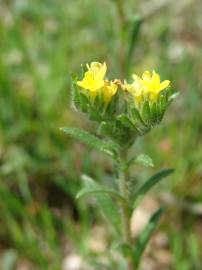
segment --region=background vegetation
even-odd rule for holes
[[[130,0],[124,1],[124,9],[127,15],[127,24],[131,30],[126,38],[120,30],[121,14],[114,0],[73,0],[5,0],[0,2],[0,259],[0,268],[4,270],[19,269],[61,269],[65,258],[72,254],[78,254],[94,263],[95,256],[102,260],[98,269],[109,269],[105,263],[106,257],[114,264],[116,259],[107,251],[111,243],[107,231],[106,221],[102,220],[93,199],[76,202],[74,198],[81,184],[80,175],[84,172],[94,177],[99,181],[110,181],[112,165],[105,157],[63,135],[58,128],[62,126],[78,126],[92,131],[94,127],[81,115],[72,111],[70,101],[70,85],[69,72],[80,70],[80,64],[95,60],[107,62],[113,78],[123,73],[121,62],[123,50],[128,50],[128,60],[131,71],[140,73],[146,69],[156,69],[164,79],[170,78],[173,88],[181,93],[169,110],[162,125],[144,137],[133,147],[133,151],[139,153],[144,152],[153,157],[155,164],[154,168],[145,170],[140,166],[134,166],[131,173],[140,180],[163,167],[175,167],[175,173],[155,190],[150,199],[166,204],[166,211],[153,245],[153,253],[145,257],[148,269],[173,269],[178,270],[201,269],[202,261],[202,219],[202,146],[201,142],[202,124],[202,78],[201,74],[202,66],[202,4],[200,0],[166,1],[161,0],[137,1]],[[101,244],[95,247],[95,241]]]

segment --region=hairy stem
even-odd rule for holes
[[[129,188],[128,190],[129,182],[129,174],[128,169],[125,169],[125,165],[127,161],[128,151],[124,149],[120,152],[120,156],[119,175],[119,189],[121,194],[128,202],[128,204],[129,204]],[[121,209],[122,229],[122,233],[124,241],[129,244],[132,244],[132,239],[130,227],[130,215],[129,206],[130,205],[123,204],[120,205]],[[135,270],[135,267],[131,258],[127,258],[127,264],[128,270]]]

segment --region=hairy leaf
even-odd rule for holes
[[[96,199],[99,206],[102,210],[106,218],[113,226],[118,233],[120,233],[120,223],[121,225],[119,210],[118,212],[118,208],[112,199],[107,193],[111,193],[111,189],[110,192],[107,192],[106,188],[103,193],[100,189],[100,185],[90,177],[86,175],[83,175],[82,178],[84,185],[83,192],[82,190],[78,193],[76,197],[79,198],[82,196],[86,195],[88,193],[93,193]],[[121,196],[114,191],[113,190],[113,195],[119,198],[120,199],[126,201]],[[93,190],[97,191],[93,192]],[[89,192],[86,191],[91,191]]]
[[[77,128],[73,128],[65,127],[60,129],[62,130],[62,131],[76,139],[77,139],[86,144],[100,151],[105,153],[114,158],[115,158],[116,152],[116,148],[115,144],[109,143],[103,141],[97,137],[87,132]]]
[[[153,160],[148,155],[144,154],[140,154],[135,160],[136,163],[143,165],[146,167],[153,167],[154,165]]]
[[[134,208],[136,207],[139,202],[148,191],[155,185],[166,177],[172,173],[173,173],[174,169],[170,168],[171,169],[166,169],[162,170],[148,179],[137,191],[133,197],[134,199]]]
[[[129,245],[129,243],[122,241],[117,241],[119,242],[114,242],[111,247],[111,250],[114,251],[118,251],[126,257],[130,257],[133,258],[133,246],[131,245]]]
[[[84,181],[84,187],[77,193],[76,198],[77,199],[79,199],[85,196],[92,194],[97,195],[97,193],[104,193],[110,195],[120,201],[124,203],[127,203],[124,197],[122,196],[115,190],[104,187],[99,184],[92,179],[84,175],[83,174],[82,178]]]
[[[140,154],[136,157],[132,158],[128,161],[126,165],[126,169],[130,167],[131,166],[136,163],[137,164],[144,165],[142,166],[149,167],[153,167],[154,165],[153,160],[148,155],[141,153],[143,154]]]

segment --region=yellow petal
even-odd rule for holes
[[[77,81],[77,85],[83,88],[85,88],[85,84],[84,81]]]
[[[82,81],[78,81],[77,84],[81,87],[90,91],[97,91],[104,86],[104,78],[107,68],[106,63],[103,64],[98,62],[91,62],[89,66],[89,64],[87,64],[87,69],[89,69],[85,72],[84,77]]]
[[[105,81],[105,84],[102,90],[103,92],[103,96],[105,104],[108,104],[113,96],[116,94],[118,87],[115,83],[107,81]]]
[[[99,62],[91,62],[90,65],[90,70],[91,68],[94,69],[100,69],[102,66],[103,65]],[[87,66],[89,66],[88,63]]]
[[[163,80],[165,81],[161,82],[159,90],[162,90],[168,87],[170,83],[170,81],[168,80]]]
[[[159,86],[160,82],[160,78],[159,74],[154,71],[153,72],[152,77],[152,81],[155,86]]]
[[[150,71],[145,71],[142,76],[142,79],[146,81],[150,81],[151,79],[151,75]]]
[[[149,97],[150,97],[151,102],[152,101],[155,101],[157,98],[159,94],[158,92],[151,92]]]
[[[132,77],[134,81],[136,81],[140,79],[140,77],[138,75],[134,74],[133,73]]]
[[[96,79],[100,80],[98,79],[103,80],[107,70],[107,67],[105,61],[103,65],[102,63],[101,65],[98,71],[97,70]]]

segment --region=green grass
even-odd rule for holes
[[[84,206],[83,201],[75,201],[74,197],[80,186],[80,175],[84,172],[101,181],[110,181],[112,164],[102,156],[67,138],[59,131],[59,127],[64,126],[84,127],[89,130],[94,129],[84,117],[72,111],[70,102],[70,82],[69,73],[80,70],[80,64],[95,60],[106,61],[110,69],[110,75],[113,79],[121,73],[119,41],[121,37],[116,7],[114,1],[50,0],[43,1],[37,0],[19,1],[4,1],[0,3],[0,141],[0,247],[5,270],[14,269],[11,262],[27,260],[37,269],[60,269],[64,253],[63,240],[70,241],[77,251],[85,257],[91,254],[86,240],[91,232],[92,226],[101,222],[95,205],[89,199]],[[162,8],[158,10],[159,1],[132,1],[124,1],[126,12],[130,14],[129,29],[133,29],[133,15],[144,15],[139,29],[136,33],[128,69],[140,73],[146,69],[156,69],[163,78],[170,78],[173,88],[181,94],[169,109],[162,125],[135,144],[132,151],[139,153],[144,152],[154,159],[155,168],[142,173],[142,167],[134,167],[135,173],[143,182],[145,177],[163,167],[175,167],[176,172],[156,190],[157,197],[168,191],[181,201],[185,201],[190,205],[202,202],[202,168],[201,161],[202,151],[201,136],[202,120],[201,116],[202,80],[201,71],[202,65],[201,34],[201,1],[170,1]],[[199,215],[188,210],[169,205],[163,221],[162,229],[169,237],[169,248],[173,258],[172,269],[200,269],[202,261],[201,247],[202,241],[200,233],[201,220]],[[126,49],[131,47],[127,34],[124,41]]]

